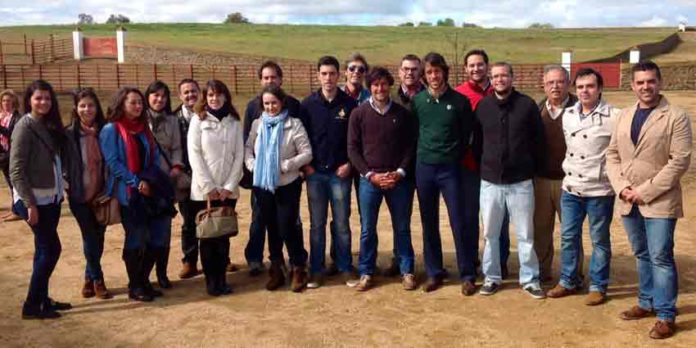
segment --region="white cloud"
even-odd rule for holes
[[[648,20],[644,21],[639,24],[639,26],[644,27],[653,27],[666,26],[668,23],[666,19],[656,16],[654,16]]]

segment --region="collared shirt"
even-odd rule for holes
[[[195,114],[194,112],[187,107],[182,105],[181,109],[183,117],[184,117],[186,121],[190,123],[191,119]]]
[[[380,110],[378,106],[376,105],[374,100],[372,96],[370,96],[370,97],[368,100],[370,105],[377,113],[381,115],[385,115],[388,112],[392,105],[392,103],[391,98],[388,102],[384,110]]]
[[[549,116],[554,120],[556,119],[563,114],[565,108],[562,106],[567,105],[567,104],[569,100],[569,96],[567,96],[562,102],[560,107],[553,106],[550,102],[548,98],[546,101],[546,107],[549,113]]]

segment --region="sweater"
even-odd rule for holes
[[[545,143],[547,154],[543,165],[540,169],[539,176],[545,178],[555,180],[562,180],[565,174],[562,168],[562,164],[566,154],[566,148],[565,139],[563,133],[563,115],[567,107],[574,105],[577,100],[576,96],[569,94],[566,103],[561,106],[562,110],[559,116],[555,119],[552,118],[546,104],[546,97],[538,104],[540,109],[541,116],[544,127]]]

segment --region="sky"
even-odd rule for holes
[[[489,28],[494,27],[523,28],[533,23],[549,23],[558,28],[568,27],[667,26],[675,27],[682,21],[690,25],[696,25],[696,0],[503,0],[487,1],[455,0],[451,1],[433,0],[334,0],[328,1],[282,0],[173,0],[117,1],[99,0],[77,1],[53,0],[0,0],[0,26],[48,24],[71,24],[77,22],[78,14],[85,13],[92,15],[96,22],[102,23],[112,14],[122,14],[130,18],[131,22],[196,22],[221,23],[228,13],[240,12],[253,23],[290,24],[373,25],[394,25],[406,22],[435,22],[439,19],[452,18],[458,26],[465,22]]]

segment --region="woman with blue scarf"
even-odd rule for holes
[[[282,255],[282,240],[287,246],[290,264],[293,268],[291,284],[292,291],[301,292],[307,285],[306,263],[308,255],[304,248],[302,232],[294,228],[299,215],[301,188],[300,168],[311,162],[312,154],[310,142],[305,129],[300,120],[289,114],[284,104],[286,95],[280,87],[272,85],[263,89],[261,96],[264,111],[261,117],[253,122],[248,140],[245,147],[245,165],[253,174],[253,189],[261,207],[261,219],[266,222],[269,235],[269,247],[278,251],[270,255]],[[282,269],[283,260],[271,259],[271,266],[269,271],[270,279],[266,286],[267,290],[274,290],[286,284]]]

